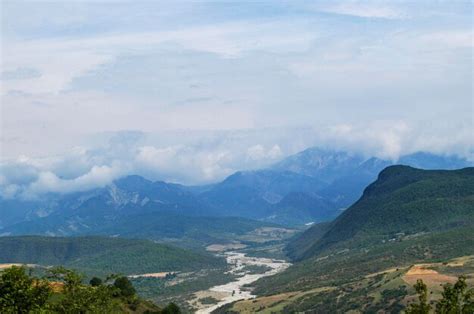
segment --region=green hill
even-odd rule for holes
[[[411,285],[402,279],[413,264],[433,263],[434,267],[440,267],[455,258],[474,255],[474,168],[449,171],[426,171],[403,166],[391,166],[381,172],[376,182],[367,187],[362,197],[332,223],[314,226],[291,242],[286,250],[296,263],[283,273],[259,280],[254,291],[260,296],[295,294],[291,299],[287,299],[281,309],[288,312],[334,310],[342,312],[357,309],[370,312],[385,311],[399,312],[407,303],[414,292]],[[467,275],[469,284],[474,286],[474,266],[471,261],[446,268],[447,274]]]
[[[55,265],[61,265],[80,270],[90,274],[111,273],[134,274],[173,271],[185,271],[206,268],[213,268],[225,265],[225,261],[203,253],[197,253],[168,245],[158,244],[151,241],[101,237],[53,237],[31,236],[21,236],[17,237],[0,237],[0,263],[16,263],[37,264],[46,266]]]

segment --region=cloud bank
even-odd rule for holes
[[[48,192],[65,193],[103,186],[120,176],[135,173],[155,179],[191,184],[215,182],[237,170],[264,167],[310,146],[342,149],[395,160],[399,155],[420,150],[471,157],[473,151],[474,115],[472,92],[472,2],[358,1],[308,1],[189,2],[122,1],[118,2],[71,1],[62,4],[33,1],[8,1],[2,4],[0,96],[0,193],[5,197],[34,197]]]
[[[425,151],[440,154],[450,152],[474,161],[474,152],[469,124],[455,127],[459,134],[455,139],[442,135],[452,131],[439,126],[431,130],[426,126],[411,126],[401,121],[386,121],[376,121],[370,125],[358,125],[342,124],[318,128],[295,128],[228,131],[211,131],[201,132],[179,131],[163,133],[146,133],[135,131],[99,134],[95,138],[95,145],[90,147],[77,147],[61,155],[38,158],[23,156],[5,161],[0,166],[0,196],[4,198],[19,198],[28,199],[40,197],[46,193],[58,193],[62,194],[102,187],[125,175],[138,174],[153,180],[160,180],[190,185],[214,183],[237,171],[263,168],[277,162],[285,157],[315,145],[332,150],[344,150],[363,155],[368,158],[374,156],[395,161],[402,155],[420,151]]]

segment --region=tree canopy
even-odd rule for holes
[[[85,284],[83,276],[72,270],[61,267],[50,269],[45,277],[39,278],[33,277],[26,267],[13,266],[0,272],[0,313],[131,313],[138,312],[161,313],[180,313],[179,308],[173,303],[162,309],[139,298],[132,284],[127,277],[119,276],[111,276],[103,281],[97,277],[93,278],[89,284]]]
[[[468,289],[465,276],[461,276],[454,285],[448,283],[444,285],[441,299],[436,304],[435,313],[440,314],[463,314],[474,313],[474,289]],[[407,314],[428,314],[432,308],[428,303],[428,289],[421,279],[418,279],[414,287],[418,295],[419,300],[419,304],[411,304],[406,311]]]

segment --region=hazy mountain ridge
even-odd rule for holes
[[[311,148],[287,158],[271,167],[261,170],[237,172],[216,184],[200,187],[191,187],[159,181],[153,182],[137,175],[124,177],[103,188],[63,195],[54,194],[46,195],[40,201],[0,200],[0,234],[22,234],[27,231],[59,235],[77,234],[102,229],[129,216],[150,214],[158,212],[170,212],[186,216],[236,216],[289,225],[328,221],[340,214],[342,209],[348,206],[358,199],[367,185],[376,179],[378,173],[393,162],[376,158],[365,158],[360,155],[317,148]],[[426,153],[418,153],[401,157],[400,162],[416,165],[427,165],[422,168],[443,168],[448,169],[471,165],[467,160],[453,156],[442,156]]]
[[[375,157],[368,158],[361,155],[341,151],[327,150],[319,148],[310,148],[299,153],[288,157],[267,169],[237,172],[221,182],[214,185],[206,191],[198,195],[204,197],[207,202],[224,212],[229,212],[246,217],[289,224],[327,221],[341,213],[341,209],[348,207],[361,196],[364,188],[376,179],[379,172],[388,166],[395,164],[393,161],[380,159]],[[398,162],[426,169],[455,169],[470,166],[471,162],[456,156],[443,156],[422,152],[400,157]],[[307,194],[305,198],[311,198],[315,200],[310,208],[306,206],[301,207],[298,201],[289,206],[288,202],[280,204],[286,195],[293,193]],[[292,214],[295,218],[288,220],[288,212],[282,211],[284,207],[292,209]]]

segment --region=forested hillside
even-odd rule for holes
[[[108,273],[135,274],[176,271],[186,271],[207,268],[221,267],[225,265],[225,261],[204,253],[198,253],[146,240],[136,240],[117,238],[95,237],[66,237],[19,236],[21,237],[0,237],[0,263],[13,263],[36,264],[44,266],[53,266],[62,265],[93,274]]]
[[[419,235],[445,231],[451,229],[472,226],[474,219],[474,168],[467,168],[453,171],[431,170],[422,170],[404,166],[391,166],[382,171],[377,180],[366,188],[362,197],[358,201],[335,220],[321,238],[315,238],[314,243],[308,250],[299,254],[301,258],[310,257],[324,250],[337,248],[341,249],[348,248],[354,249],[360,247],[392,241],[401,237],[411,237]],[[310,230],[297,241],[304,241],[304,237],[312,238]]]

